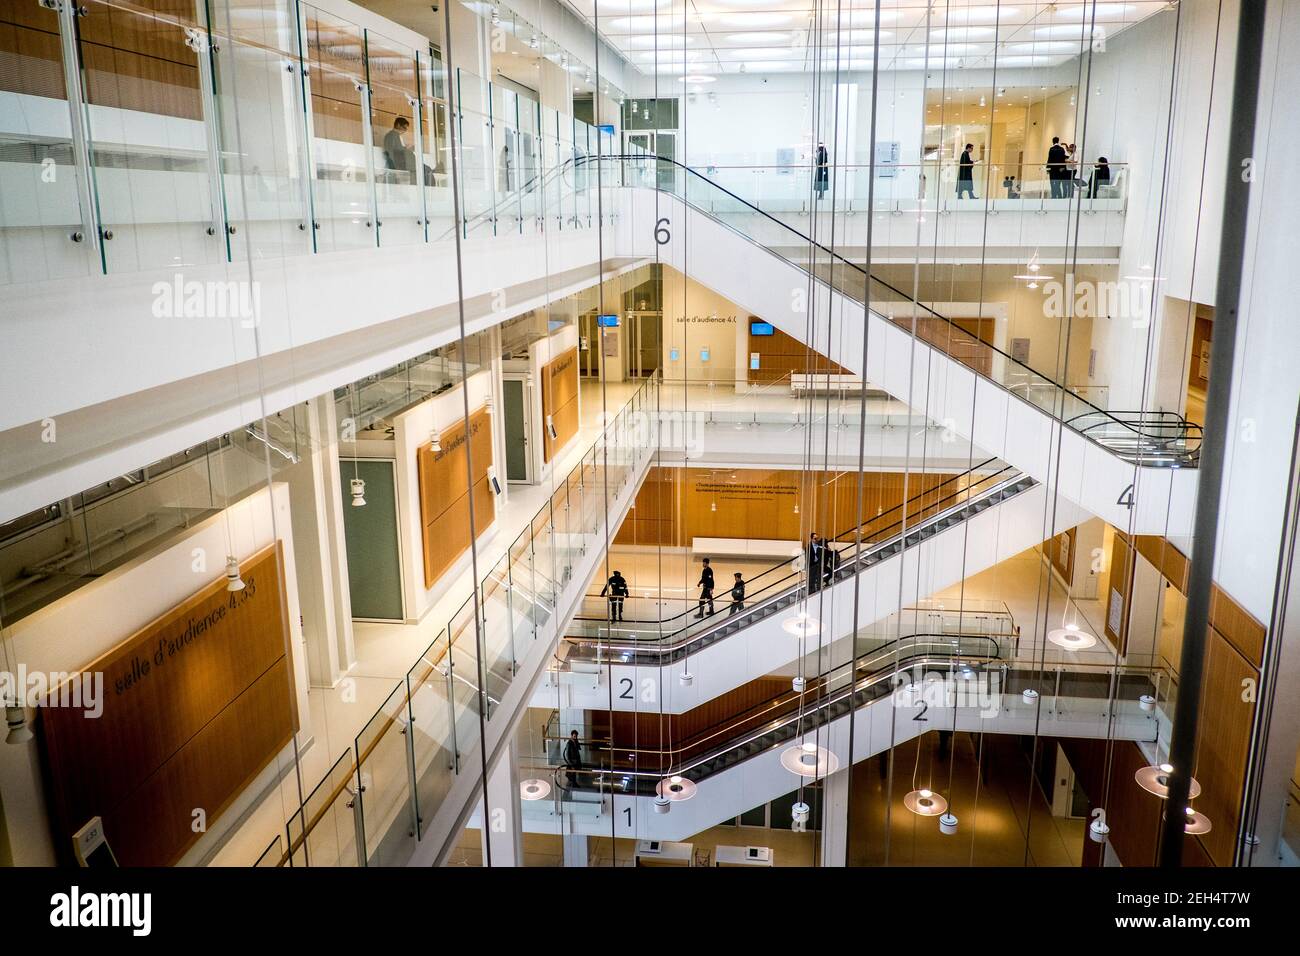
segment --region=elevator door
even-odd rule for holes
[[[526,409],[524,382],[519,379],[503,379],[504,428],[505,432],[507,480],[511,482],[526,482],[528,478],[528,425]]]
[[[660,366],[662,359],[662,313],[658,311],[632,311],[627,314],[627,378],[639,378],[651,376]]]
[[[400,621],[404,619],[400,542],[398,533],[394,461],[389,460],[340,458],[340,473],[343,496],[343,511],[352,617],[358,620]],[[365,506],[353,507],[350,481],[358,477],[364,480]]]

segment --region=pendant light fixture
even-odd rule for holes
[[[1168,781],[1175,768],[1168,762],[1144,767],[1135,772],[1135,780],[1143,789],[1163,799],[1167,799],[1169,792]],[[1192,776],[1189,780],[1188,799],[1195,799],[1201,792],[1201,784]]]
[[[520,799],[527,801],[538,801],[546,798],[551,793],[551,785],[543,779],[533,778],[520,781]]]
[[[1097,638],[1091,634],[1081,629],[1077,623],[1070,623],[1047,632],[1047,640],[1051,643],[1067,650],[1076,651],[1087,649],[1097,645]]]
[[[245,588],[245,584],[242,579],[240,572],[239,561],[235,556],[231,555],[227,557],[226,568],[226,590],[229,592],[236,592],[241,591]]]
[[[688,800],[695,796],[697,791],[697,784],[681,775],[671,775],[660,780],[656,787],[656,794],[672,802],[678,802]]]
[[[814,741],[806,741],[783,750],[780,760],[785,769],[802,777],[824,777],[834,773],[839,767],[838,757],[828,749],[820,746]]]

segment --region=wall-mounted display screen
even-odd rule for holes
[[[772,336],[774,333],[774,326],[770,323],[754,321],[750,323],[750,334],[754,336]]]
[[[617,328],[619,325],[619,317],[616,315],[598,315],[597,322],[599,327],[608,328]]]

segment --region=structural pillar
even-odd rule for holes
[[[515,867],[523,865],[522,841],[522,822],[515,742],[513,741],[489,771],[484,792],[484,824],[481,831],[485,845],[484,861],[490,859],[492,867]]]
[[[819,857],[818,864],[823,867],[843,867],[847,865],[847,843],[850,778],[852,771],[852,765],[824,778],[822,786],[822,803]]]

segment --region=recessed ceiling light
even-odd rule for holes
[[[690,74],[679,78],[678,82],[687,83],[704,83],[715,82],[717,78],[714,76],[702,74]]]

